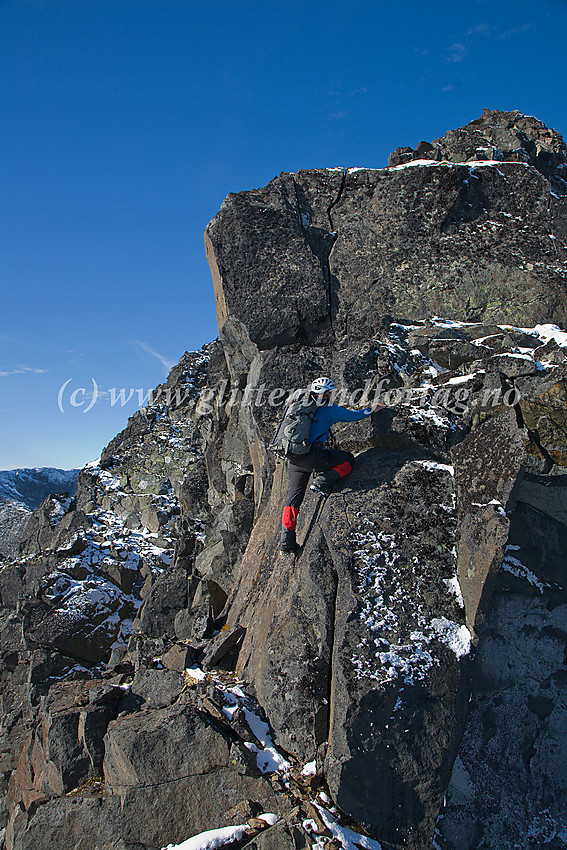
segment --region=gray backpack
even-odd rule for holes
[[[299,400],[288,405],[280,422],[269,448],[282,458],[304,455],[308,453],[311,447],[309,436],[312,424],[316,417],[316,412],[319,407],[316,401]]]

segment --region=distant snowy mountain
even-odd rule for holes
[[[36,508],[51,494],[58,494],[66,492],[73,496],[77,491],[78,470],[63,470],[55,468],[28,468],[5,471],[0,471],[0,557],[16,557],[20,540],[32,511]]]
[[[0,472],[0,504],[7,502],[14,502],[21,503],[30,510],[37,508],[48,495],[66,492],[73,496],[77,489],[78,469],[64,470],[54,468],[26,468]]]

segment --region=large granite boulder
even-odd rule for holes
[[[40,847],[44,850],[61,850],[65,848],[91,847],[100,850],[140,850],[140,844],[133,844],[124,840],[121,836],[123,821],[119,798],[104,799],[100,796],[81,796],[76,798],[63,797],[40,806],[28,814],[17,807],[12,814],[6,832],[6,843],[10,850],[36,850]]]
[[[277,471],[271,501],[256,525],[242,563],[237,588],[229,606],[229,616],[247,629],[236,667],[251,684],[284,749],[306,762],[318,756],[335,801],[372,834],[397,846],[420,847],[433,832],[435,817],[447,779],[447,752],[454,748],[455,730],[462,721],[466,690],[460,666],[470,647],[470,637],[456,596],[455,527],[455,497],[452,469],[427,458],[423,453],[372,449],[359,456],[356,470],[342,490],[325,500],[312,493],[305,502],[297,535],[303,550],[294,560],[277,552],[277,530],[285,477]],[[427,756],[414,743],[427,737]],[[403,744],[409,727],[413,746]],[[410,799],[404,789],[418,788]]]
[[[369,338],[380,328],[385,316],[413,320],[437,314],[466,321],[486,321],[531,326],[539,322],[565,323],[564,288],[565,254],[555,244],[561,237],[553,207],[557,204],[560,218],[565,216],[565,203],[551,195],[549,181],[535,169],[525,164],[473,165],[433,162],[382,170],[359,170],[347,172],[345,187],[332,215],[337,236],[330,259],[334,321],[333,327],[339,339]],[[515,199],[519,196],[526,199],[526,211],[518,217]]]
[[[110,724],[105,740],[105,754],[104,769],[107,793],[120,798],[122,814],[125,820],[121,837],[128,842],[150,848],[157,848],[176,843],[219,823],[223,814],[245,799],[255,800],[263,811],[277,812],[282,810],[282,803],[277,800],[269,783],[258,770],[250,754],[238,739],[231,737],[229,728],[191,705],[180,705],[169,709],[164,708],[149,712],[139,712],[118,719]]]
[[[324,169],[280,175],[263,189],[229,195],[205,231],[205,245],[213,280],[219,330],[231,315],[246,324],[253,342],[263,349],[300,340],[306,342],[331,325],[327,259],[335,237],[329,213],[340,194],[344,178],[342,169]]]
[[[460,518],[458,548],[458,574],[465,607],[467,623],[472,632],[483,614],[483,606],[490,598],[494,581],[503,559],[509,528],[506,510],[524,458],[524,447],[514,413],[511,409],[485,422],[471,432],[463,441],[453,448],[453,456]]]
[[[30,517],[30,510],[24,505],[20,503],[11,501],[7,501],[0,505],[0,563],[3,558],[13,558],[17,556],[20,542],[24,536],[26,527]]]

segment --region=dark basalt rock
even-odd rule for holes
[[[149,637],[155,637],[166,636],[171,638],[175,637],[174,623],[176,615],[180,608],[185,608],[187,601],[187,573],[183,570],[171,570],[164,573],[158,578],[143,605],[138,618],[140,630]]]
[[[562,846],[561,827],[565,803],[564,741],[567,729],[566,682],[563,657],[567,633],[564,555],[567,542],[567,527],[520,502],[512,514],[505,567],[497,577],[490,610],[479,632],[479,644],[472,670],[472,693],[468,719],[448,790],[447,803],[438,824],[437,844],[445,850],[472,850],[483,842],[486,846],[539,848]],[[495,793],[503,802],[494,810]]]
[[[329,212],[339,197],[344,177],[341,169],[308,171],[281,175],[263,189],[229,195],[205,231],[205,244],[213,278],[219,330],[231,315],[246,324],[252,341],[261,348],[313,339],[320,330],[330,327],[327,259],[334,240]]]
[[[243,799],[257,800],[266,811],[280,812],[288,807],[277,800],[268,781],[245,770],[237,772],[231,766],[241,745],[232,741],[203,713],[188,705],[170,709],[162,708],[149,713],[140,712],[118,719],[110,724],[105,741],[105,773],[107,794],[119,797],[125,822],[122,838],[149,847],[181,842],[190,830],[195,833],[206,830],[212,822]]]

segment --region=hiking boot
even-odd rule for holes
[[[296,538],[295,530],[290,530],[283,528],[281,533],[280,542],[280,551],[283,553],[295,553],[300,549],[300,545],[297,543]]]
[[[333,487],[337,480],[340,480],[340,476],[333,470],[326,471],[327,472],[317,476],[311,485],[311,490],[315,491],[327,496],[333,491]]]
[[[311,490],[319,493],[323,495],[328,496],[332,491],[333,487],[333,483],[325,480],[317,478],[313,482],[310,487]]]

